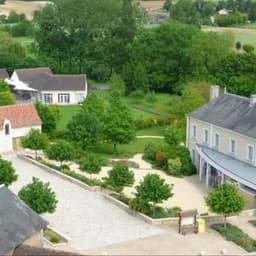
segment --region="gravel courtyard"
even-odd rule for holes
[[[56,193],[58,201],[56,213],[42,215],[50,224],[50,225],[71,239],[70,246],[78,251],[85,250],[108,245],[164,233],[165,231],[157,227],[148,224],[127,213],[104,199],[100,193],[87,191],[73,184],[47,172],[36,166],[16,157],[15,155],[7,155],[2,158],[11,161],[19,176],[17,181],[9,187],[13,192],[17,193],[23,185],[31,182],[33,176],[37,177],[46,182],[50,182],[51,187]]]

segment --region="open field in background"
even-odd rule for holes
[[[227,27],[204,27],[203,30],[206,31],[225,32],[230,32],[234,33],[235,39],[235,41],[239,41],[242,45],[245,44],[250,44],[256,47],[256,29],[241,28]]]
[[[28,19],[32,19],[34,11],[45,5],[48,2],[46,1],[33,1],[29,2],[16,0],[6,0],[6,2],[4,5],[0,5],[0,15],[8,15],[11,10],[15,10],[16,12],[20,14],[23,13],[27,16]]]

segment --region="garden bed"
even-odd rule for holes
[[[254,226],[256,229],[256,220],[252,220],[248,221],[248,222]]]
[[[233,242],[244,249],[248,252],[255,252],[256,250],[256,240],[254,239],[253,239],[245,233],[240,229],[239,228],[228,223],[227,224],[226,228],[224,228],[223,224],[214,224],[210,227],[213,229],[217,231],[218,232],[229,241],[231,241]]]
[[[64,238],[59,232],[55,231],[51,228],[45,228],[43,232],[44,237],[47,243],[48,243],[52,246],[56,246],[66,244],[68,243],[68,239]]]

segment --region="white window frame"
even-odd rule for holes
[[[196,125],[192,125],[192,138],[195,139],[196,139],[197,135],[197,126]]]
[[[203,138],[203,143],[208,145],[209,143],[209,129],[204,129]],[[206,131],[207,133],[207,142],[206,139]]]
[[[53,102],[53,94],[51,93],[44,93],[43,95],[43,99],[45,104],[52,104]]]
[[[230,138],[229,141],[229,152],[231,155],[235,155],[236,153],[236,140],[234,138]],[[232,152],[232,141],[234,141],[234,152]]]
[[[220,145],[220,134],[216,132],[214,134],[214,148],[218,149]],[[217,145],[216,141],[217,142],[216,138],[217,138],[216,136],[218,136],[218,141],[218,145]]]
[[[253,162],[254,160],[254,145],[250,144],[247,144],[246,151],[246,158],[249,162]],[[252,149],[252,159],[249,158],[249,150],[250,146]]]
[[[63,104],[70,104],[70,93],[58,93],[58,103]]]

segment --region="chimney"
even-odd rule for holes
[[[217,85],[212,85],[210,88],[210,101],[211,101],[218,97],[219,95],[219,86]]]
[[[256,95],[254,94],[255,95],[251,95],[250,98],[250,107],[254,106],[256,102]]]

